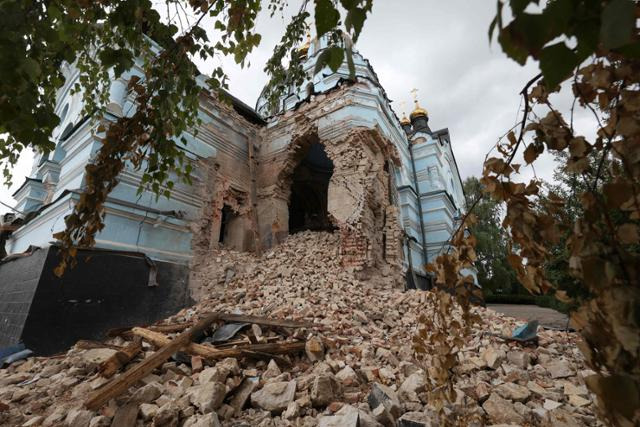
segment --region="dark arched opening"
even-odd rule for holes
[[[223,208],[221,211],[220,229],[218,243],[223,246],[228,246],[230,238],[231,224],[237,217],[236,213],[233,210],[228,204],[224,204]]]
[[[327,203],[329,182],[333,172],[334,167],[332,162],[328,157],[322,144],[313,142],[308,148],[305,155],[294,170],[291,185],[291,194],[289,202],[289,234],[305,230],[320,231],[332,231],[334,227],[329,218],[327,207]]]

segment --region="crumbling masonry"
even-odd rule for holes
[[[289,233],[295,171],[308,156],[313,146],[325,153],[332,167],[325,194],[305,194],[307,198],[319,197],[320,210],[326,210],[327,224],[315,225],[322,229],[332,229],[341,236],[340,254],[344,266],[359,271],[382,268],[400,273],[402,254],[400,221],[398,211],[392,203],[391,193],[395,191],[389,165],[400,167],[398,152],[391,142],[376,128],[359,127],[351,128],[347,120],[335,123],[324,120],[331,112],[341,109],[352,86],[346,86],[301,107],[258,134],[258,141],[254,144],[253,167],[219,157],[203,162],[208,171],[207,178],[202,185],[202,195],[211,195],[204,205],[195,243],[199,248],[210,248],[221,244],[220,230],[225,229],[224,246],[239,250],[265,250],[282,241]],[[223,206],[229,206],[234,215],[232,220],[222,226]],[[297,231],[307,228],[313,228],[314,224],[304,224]],[[202,256],[207,257],[207,250],[198,252]]]
[[[424,288],[430,286],[425,267],[446,245],[464,209],[464,196],[448,130],[431,130],[427,111],[417,104],[409,118],[398,119],[372,66],[354,49],[352,75],[346,62],[335,72],[327,68],[316,70],[316,59],[327,46],[326,40],[312,40],[300,48],[308,78],[302,85],[289,87],[277,105],[270,104],[261,94],[254,109],[229,95],[230,102],[221,102],[207,89],[204,77],[198,79],[203,86],[199,115],[202,121],[196,132],[185,132],[185,157],[193,163],[192,185],[176,182],[169,199],[156,197],[150,192],[138,193],[142,172],[128,167],[105,204],[105,227],[96,238],[96,248],[141,253],[157,262],[190,266],[191,289],[199,289],[198,269],[216,247],[261,253],[282,242],[287,236],[305,230],[334,232],[340,237],[339,254],[342,266],[367,278],[374,271],[389,277],[389,286],[398,285],[403,275],[408,287]],[[83,115],[82,95],[71,91],[81,74],[74,66],[64,66],[62,71],[67,81],[59,93],[56,112],[62,120],[51,138],[57,143],[54,152],[37,156],[30,176],[16,192],[17,210],[27,214],[3,226],[7,253],[20,253],[33,246],[49,247],[52,234],[64,228],[64,217],[70,213],[84,186],[84,170],[102,143],[95,136],[97,120]],[[133,99],[126,89],[128,79],[140,73],[136,67],[112,82],[107,114],[115,117],[133,109]]]

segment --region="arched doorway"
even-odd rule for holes
[[[308,147],[300,162],[293,171],[289,204],[289,234],[306,230],[321,231],[332,231],[334,228],[329,217],[327,205],[329,183],[334,169],[333,163],[327,155],[322,144],[313,141]]]

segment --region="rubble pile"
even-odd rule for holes
[[[80,343],[63,355],[49,358],[30,358],[0,370],[0,425],[97,427],[102,426],[293,426],[350,427],[397,426],[407,427],[437,425],[425,388],[425,374],[414,359],[411,343],[419,314],[431,311],[424,291],[401,291],[385,284],[385,278],[362,281],[340,267],[338,236],[326,233],[298,233],[258,259],[248,254],[235,255],[235,262],[220,270],[218,261],[201,265],[198,273],[203,281],[209,267],[216,278],[207,289],[209,297],[157,325],[155,335],[147,329],[137,328],[102,343]],[[589,374],[576,347],[576,334],[540,329],[538,347],[505,342],[488,333],[510,334],[518,322],[481,307],[477,309],[484,322],[464,348],[455,386],[459,405],[480,415],[486,424],[579,426],[601,424],[595,419],[593,397],[585,388],[584,379]],[[114,379],[134,374],[136,367],[152,358],[164,340],[171,340],[207,313],[235,313],[237,321],[215,322],[200,343],[189,345],[96,410],[87,409],[87,400],[113,379],[103,377],[105,361],[118,359],[124,365]],[[142,335],[142,350],[129,361],[122,358],[123,348],[133,348]],[[217,357],[215,351],[222,352],[240,352],[234,357]],[[226,335],[216,342],[216,336]]]

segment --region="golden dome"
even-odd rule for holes
[[[307,41],[297,48],[298,52],[301,58],[302,57],[306,57],[311,44],[311,36],[309,31],[307,31]]]
[[[407,118],[406,113],[403,113],[403,115],[401,119],[400,120],[400,124],[403,126],[412,124],[409,118]]]
[[[415,107],[411,114],[410,113],[410,117],[413,121],[414,118],[422,116],[427,117],[428,117],[428,113],[427,110],[422,107],[421,108],[416,98],[415,103]]]

